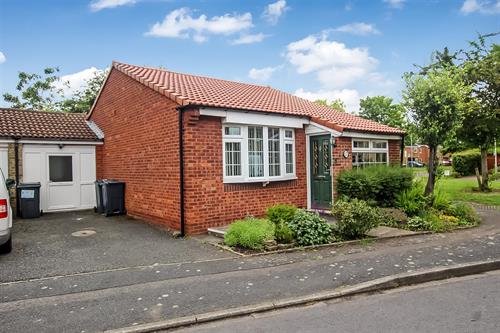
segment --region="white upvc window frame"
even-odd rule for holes
[[[296,179],[295,128],[259,125],[235,124],[229,124],[225,123],[222,127],[223,169],[223,179],[224,183],[248,183],[278,181]],[[249,175],[248,132],[248,127],[261,127],[263,131],[264,174],[262,177],[250,177]],[[269,157],[268,128],[279,128],[280,142],[280,176],[269,176]],[[226,142],[240,142],[241,154],[240,158],[241,164],[241,176],[226,176],[226,152],[225,150]],[[285,144],[292,144],[293,162],[293,173],[286,173],[286,149]],[[225,127],[240,127],[240,135],[225,135]],[[285,131],[292,131],[292,138],[285,138]]]
[[[353,162],[353,167],[360,167],[372,165],[389,165],[389,144],[388,140],[373,139],[363,138],[352,138],[352,152],[353,158],[356,153],[386,153],[386,162],[364,162],[361,164],[354,164]],[[355,141],[369,141],[369,148],[361,148],[355,147]],[[374,148],[374,143],[385,143],[385,148]]]

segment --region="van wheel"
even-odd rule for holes
[[[7,242],[1,245],[0,246],[0,254],[7,254],[11,252],[12,250],[12,235]]]

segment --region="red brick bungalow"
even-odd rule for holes
[[[104,85],[87,118],[97,124],[104,134],[104,145],[96,147],[97,178],[116,178],[126,182],[126,204],[129,214],[186,233],[203,233],[210,227],[222,225],[247,215],[261,216],[269,206],[278,203],[288,203],[311,209],[328,209],[335,198],[335,177],[342,169],[374,163],[389,164],[400,164],[402,131],[326,107],[269,87],[198,76],[114,62]]]

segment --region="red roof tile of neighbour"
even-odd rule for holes
[[[337,111],[333,109],[266,86],[262,86],[173,72],[165,70],[113,62],[113,67],[123,73],[149,87],[163,94],[183,106],[190,105],[248,110],[310,117],[324,125],[339,131],[347,130],[362,131],[391,134],[404,134],[402,130],[384,125],[347,113]]]
[[[7,108],[0,108],[0,138],[40,139],[75,141],[99,141],[99,139],[92,129],[87,124],[85,118],[85,114],[73,113],[49,112],[26,110]]]

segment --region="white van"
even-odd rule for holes
[[[10,203],[9,196],[8,187],[12,186],[13,184],[12,180],[6,180],[1,169],[0,170],[0,254],[10,253],[12,249],[12,237],[11,233],[12,223],[12,211]]]

